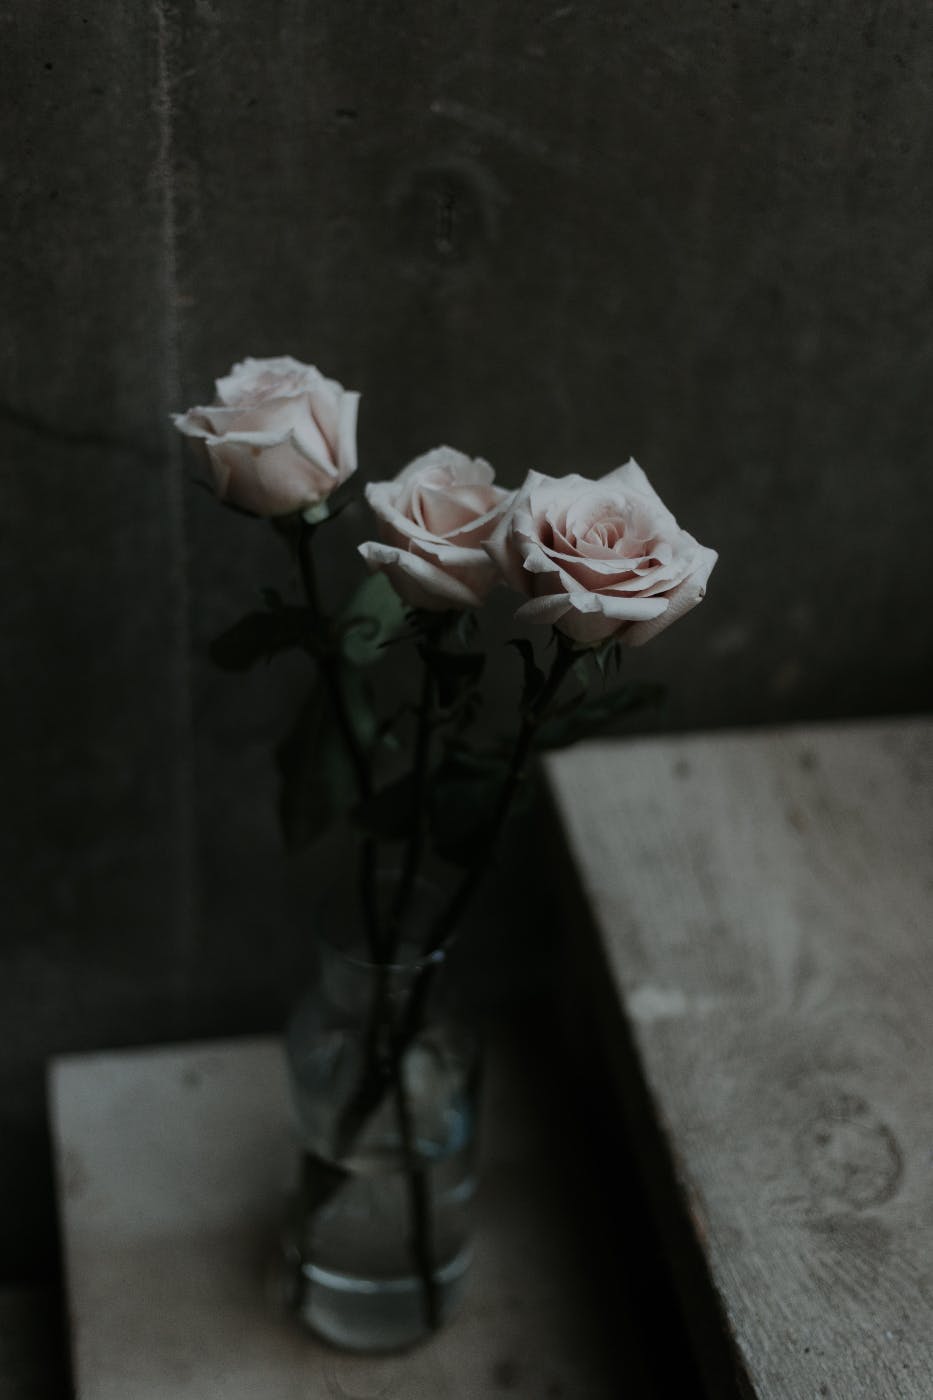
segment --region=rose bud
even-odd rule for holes
[[[356,470],[356,418],[360,394],[345,390],[338,382],[326,378],[317,369],[288,357],[244,360],[216,383],[217,403],[172,416],[178,431],[204,442],[219,498],[259,516],[278,516],[317,507]]]

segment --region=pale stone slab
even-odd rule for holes
[[[595,926],[594,986],[602,988],[608,1052],[629,1044],[638,1068],[749,1392],[763,1400],[929,1400],[933,1385],[933,719],[920,719],[594,744],[550,760],[548,772],[578,878],[578,893]]]
[[[626,1397],[647,1397],[635,1340],[621,1317],[613,1337],[601,1330],[589,1301],[593,1283],[570,1214],[547,1170],[549,1124],[542,1122],[511,1060],[500,1057],[489,1077],[476,1252],[467,1301],[458,1317],[432,1342],[404,1356],[377,1359],[342,1356],[297,1329],[276,1302],[270,1265],[294,1165],[283,1062],[278,1041],[265,1039],[62,1059],[52,1067],[52,1111],[67,1258],[74,1366],[79,1400],[299,1400],[328,1396],[346,1400],[469,1400],[502,1391],[514,1400],[615,1400],[623,1366]]]

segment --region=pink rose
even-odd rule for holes
[[[358,547],[372,572],[385,571],[397,593],[413,607],[435,611],[477,607],[498,579],[498,570],[483,547],[508,507],[513,494],[494,485],[494,469],[482,459],[473,459],[448,447],[440,447],[413,461],[392,481],[372,483],[366,486],[366,498],[378,518],[382,543],[368,542]]]
[[[180,432],[205,442],[218,496],[259,516],[279,516],[319,505],[356,470],[356,421],[359,393],[345,391],[337,381],[327,379],[316,369],[287,356],[267,359],[247,359],[233,367],[229,375],[216,382],[217,403],[172,416]]]
[[[515,615],[528,621],[554,625],[579,646],[593,646],[612,638],[630,645],[642,645],[686,613],[703,598],[707,581],[718,556],[680,528],[637,464],[633,460],[595,482],[574,474],[557,480],[532,471],[518,493],[512,510],[485,547],[511,586],[529,597]]]

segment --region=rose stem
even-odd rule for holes
[[[402,1071],[404,1057],[420,1028],[430,992],[442,960],[434,958],[418,973],[401,1026],[393,1042],[390,1062],[386,1067],[371,1059],[360,1087],[342,1114],[338,1132],[339,1154],[343,1156],[383,1099],[391,1081],[394,1089],[407,1176],[413,1224],[413,1256],[421,1279],[427,1324],[432,1331],[437,1325],[437,1297],[431,1257],[428,1182],[423,1169],[418,1169]],[[574,649],[557,634],[558,650],[544,685],[525,712],[508,771],[485,842],[454,895],[435,924],[425,954],[440,953],[479,884],[525,769],[536,730],[577,657]]]
[[[408,907],[421,862],[424,842],[429,753],[434,721],[433,702],[435,687],[434,665],[440,639],[449,622],[449,614],[434,615],[422,612],[420,616],[424,642],[422,653],[422,679],[412,772],[412,790],[409,819],[409,833],[403,866],[391,912],[386,938],[387,961],[394,956],[401,933],[403,920]]]
[[[537,728],[579,654],[560,634],[556,634],[558,650],[545,683],[526,709],[505,780],[484,842],[453,896],[434,924],[423,954],[430,959],[417,975],[399,1031],[395,1038],[391,1063],[384,1068],[372,1063],[372,1074],[366,1077],[341,1117],[338,1139],[348,1146],[379,1105],[388,1086],[389,1073],[401,1060],[420,1029],[430,990],[442,964],[442,953],[454,929],[477,889],[525,768]]]
[[[448,619],[422,614],[422,679],[412,772],[412,789],[407,850],[384,938],[386,965],[395,957],[422,856],[426,811],[428,764],[433,726],[433,702],[435,689],[434,658]],[[394,1056],[391,1043],[389,1049],[398,1127],[407,1182],[412,1230],[412,1259],[421,1282],[426,1326],[433,1332],[439,1324],[438,1294],[434,1271],[429,1177],[424,1165],[420,1165],[410,1103],[404,1077],[404,1056]],[[385,965],[379,966],[367,1061],[370,1074],[376,1071],[375,1046],[383,1019],[388,1020],[386,1003],[388,972]]]
[[[314,633],[309,651],[318,668],[330,701],[331,707],[352,766],[360,799],[365,802],[372,794],[372,781],[370,768],[350,717],[340,671],[340,661],[334,648],[328,620],[321,608],[312,549],[315,527],[301,520],[298,544],[298,558],[305,593],[314,623]],[[368,943],[373,962],[380,962],[380,944],[375,895],[375,843],[372,837],[365,836],[360,853],[361,885]]]
[[[435,923],[424,949],[425,956],[442,952],[478,889],[525,771],[535,734],[548,708],[580,654],[556,632],[557,651],[544,685],[526,709],[507,773],[493,815],[478,853]],[[401,1054],[407,1042],[417,1033],[430,988],[441,966],[441,959],[436,958],[423,967],[416,981],[403,1022]]]
[[[445,909],[436,921],[424,951],[429,954],[442,948],[473,897],[486,869],[518,787],[523,777],[535,734],[547,709],[577,658],[579,653],[556,632],[557,650],[548,675],[540,691],[526,708],[509,767],[496,807],[477,855],[465,874]]]
[[[437,1329],[439,1322],[439,1299],[434,1269],[430,1199],[430,1183],[427,1169],[419,1162],[410,1102],[402,1068],[402,1061],[400,1057],[394,1061],[393,1082],[397,1115],[408,1189],[412,1228],[412,1258],[420,1279],[426,1326],[432,1332]]]
[[[403,866],[382,940],[382,957],[377,966],[372,1009],[366,1045],[366,1064],[372,1064],[378,1052],[383,1023],[390,1020],[388,1014],[389,966],[396,957],[405,916],[420,863],[423,839],[428,761],[432,728],[432,705],[434,682],[432,662],[435,649],[435,639],[443,628],[426,620],[425,631],[425,651],[422,656],[422,679],[412,771],[412,792],[409,813],[409,835]]]
[[[436,1283],[433,1272],[428,1184],[425,1169],[417,1165],[417,1152],[403,1072],[402,1056],[392,1054],[388,1066],[395,1092],[400,1137],[412,1219],[412,1257],[420,1279],[428,1329],[435,1330],[439,1321]],[[361,800],[366,801],[373,791],[370,770],[349,715],[339,669],[330,636],[316,638],[312,651],[331,700],[332,709],[352,764]],[[377,989],[367,1041],[368,1078],[377,1072],[376,1054],[385,1005],[390,947],[382,954],[375,911],[374,884],[375,842],[367,835],[361,850],[363,894],[371,956],[377,969]],[[299,560],[306,597],[316,624],[322,631],[327,622],[321,610],[312,550],[314,529],[302,520],[299,539]],[[429,738],[428,719],[431,695],[430,668],[426,661],[422,695],[423,705],[416,759],[419,780],[423,787]],[[409,886],[413,882],[420,850],[420,837],[410,864]],[[423,790],[418,799],[417,820],[422,821]],[[346,1154],[338,1148],[338,1160]],[[324,1200],[333,1192],[325,1191]]]

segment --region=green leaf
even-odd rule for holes
[[[659,702],[664,693],[664,687],[649,683],[631,682],[619,688],[588,700],[584,700],[558,711],[541,724],[535,737],[535,748],[542,749],[563,747],[604,730],[633,711]]]
[[[534,649],[530,641],[523,638],[512,638],[508,644],[516,648],[522,659],[524,675],[521,703],[523,707],[531,703],[542,688],[545,682],[545,675],[536,663]]]
[[[407,608],[393,589],[385,573],[378,573],[366,576],[336,620],[336,628],[341,639],[342,655],[355,666],[368,666],[381,659],[385,645],[394,637],[404,623]]]
[[[253,613],[246,616],[214,640],[210,647],[210,654],[214,662],[223,669],[234,671],[246,671],[261,659],[269,660],[278,653],[302,645],[307,638],[310,616],[306,608],[280,606],[270,611]]]

